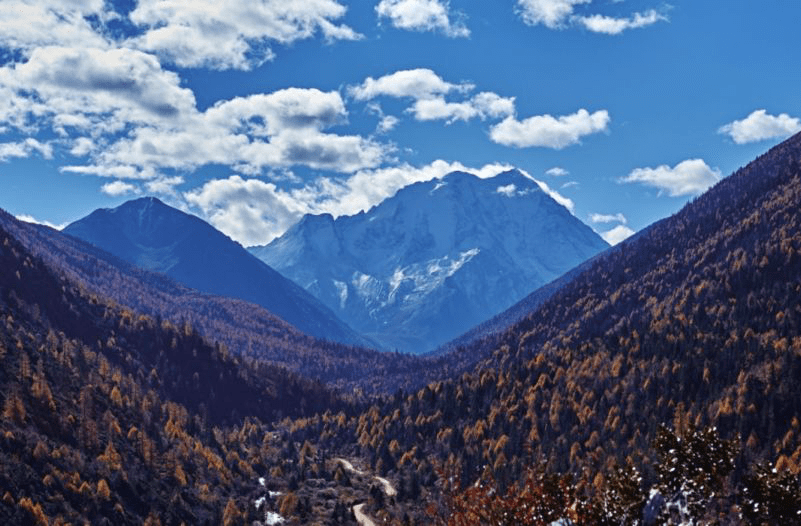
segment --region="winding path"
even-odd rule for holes
[[[373,520],[368,516],[364,514],[362,510],[366,503],[361,503],[353,507],[353,511],[356,521],[362,526],[377,526]]]
[[[357,522],[362,526],[376,526],[376,523],[362,511],[365,503],[354,505],[353,512]],[[397,495],[397,491],[393,485],[385,478],[377,476],[372,477],[380,483],[386,496],[391,497]],[[341,464],[345,470],[349,471],[358,475],[369,476],[369,474],[354,467],[350,461],[342,458],[336,458],[335,460]]]

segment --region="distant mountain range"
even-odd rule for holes
[[[350,344],[365,345],[370,343],[344,324],[338,317],[311,295],[247,252],[243,247],[200,219],[168,206],[155,198],[150,197],[129,201],[114,209],[100,209],[66,227],[64,233],[86,241],[126,261],[145,269],[162,273],[190,287],[202,292],[242,299],[260,305],[307,334],[317,337]]]
[[[249,248],[252,253],[318,298],[353,328],[389,349],[421,353],[437,347],[507,308],[531,292],[608,247],[607,243],[541,189],[537,182],[514,170],[486,179],[458,171],[436,180],[413,184],[368,211],[352,216],[308,215],[278,239],[265,246]]]

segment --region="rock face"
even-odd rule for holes
[[[281,237],[265,246],[250,248],[252,253],[318,298],[355,329],[388,349],[419,353],[429,351],[514,304],[529,293],[609,246],[604,240],[543,191],[537,183],[515,170],[485,179],[457,171],[443,178],[408,186],[366,213],[334,219],[329,215],[307,215]]]
[[[366,344],[364,340],[314,297],[252,255],[240,245],[200,219],[168,206],[157,199],[148,197],[129,201],[113,209],[99,209],[64,229],[65,233],[86,241],[122,259],[145,269],[163,273],[188,286],[203,292],[242,299],[260,305],[304,332],[316,337],[352,344]]]

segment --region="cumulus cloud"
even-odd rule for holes
[[[718,133],[729,135],[738,145],[770,139],[783,138],[801,131],[801,120],[784,113],[777,116],[768,114],[765,109],[760,109],[753,112],[742,120],[736,120],[719,128]]]
[[[590,134],[607,131],[610,120],[607,110],[600,110],[590,114],[586,109],[580,109],[574,114],[556,117],[549,115],[542,115],[530,117],[520,121],[514,116],[510,116],[499,123],[491,127],[490,136],[493,141],[503,145],[521,148],[528,147],[545,147],[559,149],[579,143],[582,137]]]
[[[124,179],[134,179],[145,180],[157,177],[158,173],[151,167],[141,169],[134,166],[109,163],[111,164],[85,165],[66,165],[59,168],[62,173],[71,173],[75,174]]]
[[[532,25],[537,25],[542,24],[551,29],[555,29],[564,27],[566,22],[573,13],[575,5],[589,4],[592,0],[518,0],[519,11],[525,23]]]
[[[0,143],[0,162],[4,162],[14,158],[25,158],[30,157],[33,153],[37,153],[46,159],[52,158],[53,153],[51,144],[42,143],[33,138],[28,138],[22,141],[5,143]]]
[[[348,87],[348,92],[355,100],[371,100],[380,96],[415,99],[413,103],[406,111],[419,121],[445,120],[448,124],[458,121],[467,121],[477,117],[483,120],[490,118],[497,119],[513,115],[515,111],[515,97],[504,97],[492,92],[480,92],[472,96],[466,95],[474,89],[474,85],[467,83],[454,84],[446,81],[430,69],[422,69],[402,70],[376,79],[369,77],[360,85]],[[466,98],[460,101],[447,100],[445,96],[454,92],[461,94]],[[376,104],[372,101],[367,108],[383,117]],[[389,122],[394,126],[398,122],[394,119]]]
[[[582,25],[588,30],[593,32],[614,35],[619,34],[626,30],[640,28],[649,26],[658,22],[667,20],[667,16],[652,9],[644,13],[636,13],[629,17],[618,18],[596,14],[588,16],[583,16],[575,17],[573,20]]]
[[[593,32],[615,35],[619,34],[626,30],[645,27],[660,21],[668,21],[667,16],[653,9],[640,13],[636,13],[626,17],[614,17],[600,14],[582,15],[575,15],[575,8],[583,4],[590,4],[593,0],[517,0],[518,10],[524,22],[531,26],[542,25],[551,29],[563,29],[572,24],[577,24]]]
[[[400,121],[397,117],[385,114],[380,104],[376,102],[371,102],[367,104],[367,110],[371,113],[379,117],[379,122],[376,128],[376,133],[381,134],[387,133],[396,127]]]
[[[177,195],[175,187],[184,183],[185,181],[182,176],[176,176],[172,177],[163,177],[145,182],[145,188],[148,193],[162,194],[167,195]]]
[[[612,214],[604,214],[592,213],[589,217],[590,221],[594,223],[603,223],[618,222],[623,224],[627,224],[627,219],[622,213]]]
[[[51,46],[106,48],[121,47],[134,48],[153,53],[181,67],[206,67],[218,69],[251,69],[274,57],[271,43],[287,44],[321,34],[327,41],[360,39],[364,37],[347,25],[338,22],[345,16],[347,8],[337,0],[308,0],[301,2],[278,0],[230,0],[223,2],[212,0],[139,0],[127,16],[116,12],[112,3],[101,0],[3,0],[3,8],[0,12],[0,47],[18,50],[26,54],[40,47]],[[134,34],[126,38],[115,34],[108,24],[110,20],[129,25]]]
[[[634,170],[627,176],[618,181],[625,183],[639,183],[659,189],[660,193],[665,192],[672,196],[698,195],[720,180],[721,176],[720,170],[716,168],[711,168],[701,159],[692,159],[683,161],[672,167],[664,165],[654,168],[638,168]]]
[[[144,29],[144,34],[131,39],[130,44],[141,49],[152,52],[182,67],[206,67],[218,69],[252,69],[275,56],[268,43],[274,42],[285,44],[310,37],[319,32],[328,40],[355,40],[363,37],[347,25],[334,23],[345,15],[346,7],[335,0],[309,0],[302,2],[290,2],[283,0],[231,0],[224,2],[213,0],[140,0],[137,6],[129,15],[132,22]]]
[[[444,97],[436,97],[417,100],[409,110],[417,120],[425,121],[430,120],[445,120],[451,123],[458,120],[466,121],[477,117],[481,119],[506,117],[515,113],[515,97],[505,98],[490,92],[482,92],[467,100],[460,102],[447,102]]]
[[[39,114],[36,126],[58,131],[66,128],[95,136],[77,139],[69,151],[76,156],[89,156],[88,164],[63,166],[61,171],[128,179],[155,179],[165,170],[191,171],[208,164],[227,165],[243,173],[256,174],[268,169],[307,166],[315,169],[350,172],[379,165],[391,150],[390,146],[356,135],[341,135],[328,132],[328,128],[347,122],[347,110],[340,94],[312,89],[292,88],[221,101],[201,113],[197,109],[192,92],[181,87],[177,75],[161,69],[155,57],[135,50],[79,50],[63,48],[42,48],[34,52],[30,60],[24,63],[0,69],[0,84],[13,87],[18,93],[15,109],[20,115]]]
[[[84,156],[95,150],[96,146],[93,140],[87,137],[79,137],[74,140],[72,148],[69,151],[70,154],[77,157]]]
[[[549,169],[545,171],[545,174],[550,176],[557,177],[561,177],[569,175],[569,171],[561,167],[556,166]]]
[[[613,246],[621,242],[629,237],[636,232],[624,225],[619,225],[609,230],[601,233],[600,232],[601,237],[608,243]]]
[[[118,180],[104,184],[101,188],[101,192],[114,197],[132,194],[139,194],[139,189],[137,185]]]
[[[450,37],[468,37],[470,33],[469,29],[460,21],[454,21],[450,9],[449,2],[440,0],[381,0],[376,7],[376,12],[380,18],[388,18],[394,27],[401,29],[419,31],[439,31]]]
[[[258,179],[245,179],[237,175],[228,178],[209,181],[201,187],[185,193],[184,197],[190,205],[199,209],[211,224],[234,239],[245,245],[251,245],[265,243],[286,230],[304,212],[297,209],[293,200],[287,192],[278,188],[275,184]]]
[[[401,98],[406,97],[418,99],[424,99],[442,95],[455,90],[462,91],[470,90],[472,86],[463,84],[459,85],[449,83],[444,80],[432,70],[423,68],[408,70],[402,70],[375,79],[369,76],[361,85],[348,87],[348,93],[357,100],[369,100],[379,96],[388,96]]]
[[[377,127],[377,133],[387,133],[393,129],[398,125],[400,121],[397,117],[390,115],[385,115],[381,117],[381,118]]]
[[[39,47],[55,45],[97,47],[102,48],[110,45],[109,41],[93,29],[87,18],[94,15],[102,19],[107,17],[103,0],[3,0],[0,16],[0,47],[12,49],[27,53]]]
[[[195,100],[192,92],[180,86],[180,79],[175,73],[163,70],[155,57],[139,51],[127,49],[76,48],[52,46],[38,48],[32,51],[27,61],[0,68],[0,84],[11,93],[12,99],[0,103],[0,115],[6,122],[21,128],[50,125],[54,131],[65,133],[69,127],[94,133],[120,131],[131,123],[173,122],[182,116],[194,112]]]

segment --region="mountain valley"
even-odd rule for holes
[[[2,497],[0,516],[14,524],[77,521],[164,524],[436,524],[593,524],[792,524],[801,511],[801,396],[797,380],[801,372],[801,137],[797,134],[722,181],[674,215],[582,263],[436,355],[419,357],[322,342],[305,335],[268,311],[239,300],[200,294],[161,274],[145,271],[65,234],[0,215],[0,320]],[[300,223],[322,222],[333,230],[334,219],[316,217]]]

